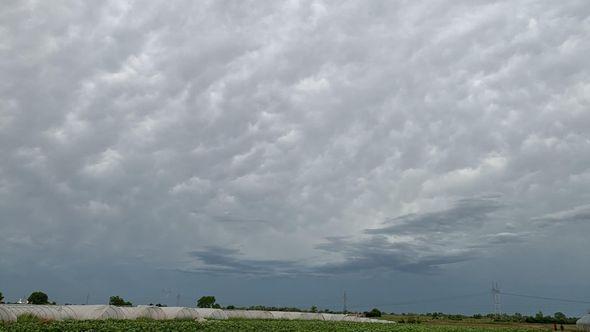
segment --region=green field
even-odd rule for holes
[[[380,324],[364,323],[317,321],[260,320],[212,320],[200,323],[190,320],[178,320],[164,321],[142,320],[131,321],[119,320],[107,320],[105,321],[51,321],[47,322],[35,321],[24,321],[12,323],[0,323],[0,331],[378,331],[423,332],[427,331],[442,332],[495,331],[532,331],[531,327],[517,326],[512,327],[500,326],[496,327],[439,325],[421,324]],[[542,330],[547,331],[548,326]]]

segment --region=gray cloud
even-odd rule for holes
[[[544,226],[573,226],[579,223],[588,223],[590,220],[590,205],[586,204],[587,205],[575,206],[575,207],[533,218],[532,221],[537,224]]]
[[[326,243],[317,247],[323,250],[341,253],[344,258],[342,262],[325,265],[320,270],[333,273],[352,272],[364,273],[369,270],[391,271],[395,270],[422,273],[430,273],[438,271],[442,266],[483,257],[485,252],[500,244],[504,245],[523,241],[521,235],[506,231],[497,234],[494,226],[501,226],[493,214],[503,207],[497,197],[460,199],[454,205],[445,210],[420,214],[407,215],[387,220],[384,227],[364,230],[369,236],[359,240],[340,238],[332,238]]]
[[[206,258],[223,268],[242,265],[241,270],[311,271],[326,274],[356,269],[380,275],[379,266],[414,272],[448,271],[461,263],[501,259],[493,249],[521,241],[549,258],[556,253],[539,242],[556,230],[541,224],[569,224],[573,228],[566,238],[572,261],[583,262],[584,211],[565,212],[590,202],[590,122],[589,3],[581,0],[559,2],[505,1],[481,2],[298,1],[288,2],[175,2],[128,3],[116,1],[95,3],[8,1],[0,3],[0,244],[0,271],[41,271],[88,265],[112,261],[166,270],[203,271]],[[239,250],[213,256],[208,248]]]
[[[202,263],[198,268],[191,270],[182,270],[185,272],[200,272],[218,274],[233,274],[241,276],[264,276],[268,277],[295,276],[303,274],[306,272],[303,266],[292,262],[276,260],[258,260],[245,258],[240,254],[239,250],[215,247],[211,247],[202,250],[190,252],[191,256],[198,259]]]
[[[470,228],[480,228],[485,221],[489,219],[491,214],[501,208],[501,203],[496,199],[491,198],[487,199],[462,199],[458,201],[450,208],[446,210],[428,213],[406,215],[386,221],[389,226],[375,229],[369,229],[364,232],[368,234],[397,234],[401,235],[410,234],[414,234],[418,232],[433,233],[450,233],[460,231],[465,231]]]
[[[292,275],[321,275],[326,276],[345,273],[373,273],[369,271],[387,272],[398,271],[417,273],[432,273],[440,271],[441,267],[451,264],[480,258],[495,247],[526,243],[526,233],[517,233],[511,228],[502,223],[498,225],[497,212],[504,207],[499,197],[489,196],[480,198],[458,199],[449,209],[420,214],[407,215],[387,220],[381,228],[368,229],[363,232],[370,236],[359,239],[348,237],[327,237],[327,242],[316,246],[321,250],[340,255],[341,261],[322,264],[296,262],[280,260],[256,260],[246,259],[238,250],[214,247],[192,252],[191,255],[204,264],[197,270],[212,273],[233,273],[243,275],[264,275],[269,276]],[[496,226],[504,227],[500,233]]]

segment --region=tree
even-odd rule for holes
[[[43,292],[39,291],[38,291],[31,293],[27,300],[29,304],[42,305],[47,304],[49,303],[48,299],[48,295]]]
[[[215,304],[216,300],[214,296],[204,296],[197,300],[197,307],[202,308],[214,308],[216,303]]]
[[[368,317],[381,317],[382,314],[380,310],[376,308],[374,308],[370,311],[365,313],[365,316]]]
[[[310,309],[310,310],[312,313],[316,313],[318,310],[317,306],[313,305],[312,305]]]
[[[560,324],[566,323],[567,317],[564,313],[560,312],[556,312],[554,315],[554,317],[557,323],[562,323]]]
[[[132,303],[128,301],[126,301],[122,298],[118,296],[111,296],[109,302],[110,305],[119,306],[132,306]]]
[[[3,303],[3,299],[4,299],[2,292],[0,292],[0,303]]]

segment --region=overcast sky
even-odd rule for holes
[[[200,295],[215,295],[222,304],[312,306],[340,309],[342,292],[348,291],[349,305],[360,311],[376,305],[388,311],[490,312],[492,305],[488,290],[494,280],[507,292],[590,301],[590,38],[590,1],[214,1],[6,1],[0,2],[0,290],[10,302],[40,288],[62,303],[104,302],[110,295],[120,295],[137,303],[160,302],[190,304]],[[504,311],[583,313],[590,305],[501,297]],[[403,306],[399,303],[433,298],[440,300]]]

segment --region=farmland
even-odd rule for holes
[[[198,322],[190,320],[181,320],[159,321],[143,319],[139,320],[69,321],[43,321],[31,319],[12,323],[0,323],[0,331],[377,331],[421,332],[426,331],[442,332],[499,331],[513,332],[520,331],[548,331],[550,326],[505,325],[493,326],[446,325],[432,324],[375,324],[348,322],[311,321],[283,320],[212,320],[205,322]]]

